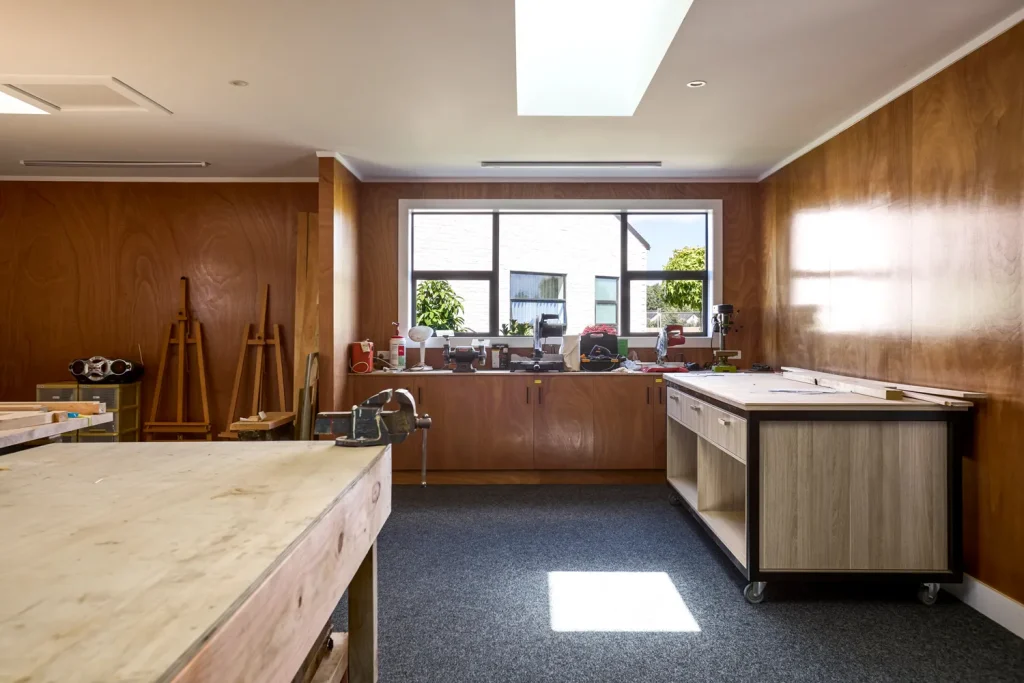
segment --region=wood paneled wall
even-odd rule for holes
[[[0,400],[32,400],[36,383],[71,380],[66,366],[73,358],[96,355],[138,359],[140,346],[147,370],[143,391],[144,411],[148,415],[162,343],[178,307],[179,277],[189,276],[192,310],[203,324],[213,432],[222,431],[232,388],[243,325],[257,320],[259,288],[270,284],[269,320],[283,325],[286,356],[290,353],[294,307],[296,222],[299,211],[316,211],[316,184],[277,184],[0,182]]]
[[[319,357],[320,369],[319,410],[324,411],[340,409],[348,367],[348,344],[354,341],[359,308],[359,289],[357,240],[359,180],[334,158],[320,158],[319,163],[319,318]]]
[[[761,282],[759,243],[759,186],[751,183],[697,183],[681,184],[659,183],[364,183],[360,192],[359,283],[361,295],[358,337],[372,339],[378,347],[386,349],[398,307],[398,201],[404,199],[723,199],[724,279],[724,301],[736,305],[739,325],[729,337],[729,346],[743,351],[745,363],[759,359],[761,323],[760,312]],[[687,360],[702,362],[710,359],[710,350],[686,349]],[[410,360],[416,360],[418,349],[410,349]]]
[[[763,184],[765,350],[771,362],[875,378],[991,392],[977,412],[974,454],[965,464],[965,547],[967,572],[1005,593],[1024,602],[1024,415],[1024,72],[1024,25],[1019,25],[770,177]]]

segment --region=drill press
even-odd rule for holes
[[[713,324],[712,331],[712,336],[717,332],[719,336],[719,349],[713,350],[714,360],[711,371],[718,372],[737,372],[736,366],[731,363],[732,359],[739,355],[739,351],[725,350],[725,342],[727,334],[733,324],[732,318],[734,311],[733,305],[727,304],[719,304],[714,306],[712,320]]]

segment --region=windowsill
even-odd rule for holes
[[[533,348],[533,337],[506,337],[502,336],[492,337],[474,337],[470,335],[458,335],[451,338],[455,344],[467,344],[474,339],[486,339],[489,346],[498,343],[508,344],[510,348]],[[655,348],[658,336],[635,336],[624,338],[628,339],[630,348]],[[711,337],[707,336],[700,337],[688,336],[684,346],[691,348],[712,348],[712,343]],[[442,348],[444,344],[444,338],[435,336],[427,340],[426,344],[427,348]],[[550,337],[545,340],[545,344],[561,344],[562,337]],[[407,339],[406,343],[409,348],[418,348],[419,344]]]

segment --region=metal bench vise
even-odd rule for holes
[[[417,415],[415,400],[410,392],[404,389],[386,389],[368,398],[348,411],[318,413],[314,422],[314,435],[334,435],[336,446],[359,447],[400,444],[417,429],[428,430],[432,423],[430,415]],[[422,442],[421,485],[426,487],[427,433],[424,430]],[[393,400],[399,405],[397,410],[383,409]]]

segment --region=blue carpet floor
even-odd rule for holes
[[[745,581],[684,509],[668,505],[665,486],[435,486],[424,488],[401,486],[394,489],[393,511],[379,539],[380,666],[382,683],[582,682],[788,681],[1024,681],[1024,642],[944,593],[932,608],[916,602],[915,589],[841,584],[809,587],[770,583],[765,603],[750,606],[741,595]],[[607,571],[666,572],[699,626],[699,633],[620,633],[552,632],[547,581],[550,571]],[[344,627],[346,599],[335,613],[335,624]]]

